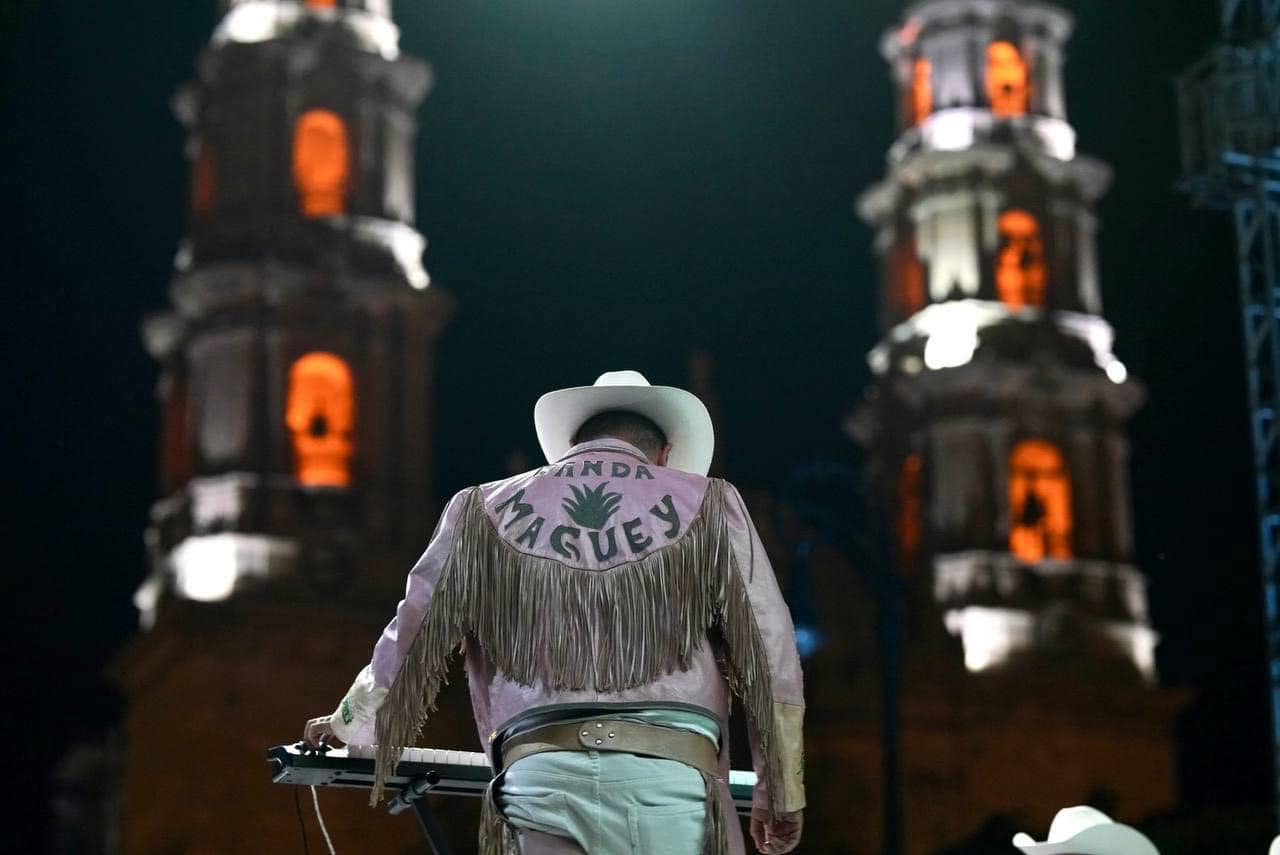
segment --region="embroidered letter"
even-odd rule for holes
[[[566,535],[576,539],[582,534],[579,528],[559,524],[553,531],[550,538],[551,546],[555,552],[567,558],[578,560],[581,556],[577,544],[571,541],[565,543],[564,539]]]
[[[582,477],[586,477],[592,474],[602,477],[603,471],[602,472],[603,461],[583,461]]]
[[[655,478],[646,467],[642,465],[636,465],[636,479],[647,479],[652,480]]]
[[[500,523],[505,513],[506,509],[510,507],[517,515],[506,524],[503,529],[508,528],[516,522],[533,513],[533,506],[522,501],[525,490],[521,489],[505,501],[496,506],[494,510]]]
[[[670,494],[668,494],[657,504],[650,508],[651,513],[671,526],[663,534],[669,539],[673,539],[680,532],[680,519],[676,510]],[[665,505],[666,511],[662,510]]]
[[[546,519],[539,515],[520,536],[514,541],[518,544],[528,541],[528,547],[533,548],[536,544],[537,538]]]
[[[573,463],[571,462],[560,467],[555,473],[555,477],[574,477]]]
[[[616,478],[625,478],[630,475],[631,467],[625,463],[620,461],[616,461],[612,464],[611,477]]]
[[[607,538],[609,550],[606,554],[602,554],[600,546],[600,531],[589,531],[588,535],[593,547],[593,550],[598,561],[604,561],[614,556],[618,550],[615,533],[617,527],[611,527],[604,532]]]
[[[649,536],[635,531],[642,523],[641,519],[638,517],[623,523],[624,533],[629,546],[633,554],[638,554],[653,543],[653,539]]]

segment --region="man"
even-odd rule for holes
[[[686,390],[652,386],[636,371],[604,373],[593,386],[563,389],[541,396],[533,416],[548,467],[462,491],[448,504],[430,544],[409,575],[405,598],[336,712],[308,722],[304,738],[313,745],[328,737],[377,743],[375,800],[402,747],[413,745],[457,645],[465,650],[473,713],[495,772],[481,824],[481,852],[538,853],[736,855],[745,851],[727,784],[729,692],[741,698],[748,719],[757,783],[750,830],[761,853],[789,853],[799,842],[804,796],[802,774],[802,681],[792,624],[760,541],[736,489],[722,480],[705,478],[715,446],[711,420],[703,403]]]

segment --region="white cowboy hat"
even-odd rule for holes
[[[574,434],[592,416],[611,410],[631,411],[650,419],[663,431],[672,446],[668,466],[704,476],[709,470],[714,450],[714,428],[707,408],[694,394],[679,388],[651,385],[640,372],[625,370],[604,373],[590,386],[566,388],[545,393],[535,404],[534,419],[537,436],[548,462],[556,462],[571,448]]]
[[[1055,816],[1050,827],[1048,839],[1042,843],[1038,843],[1025,833],[1015,834],[1012,844],[1028,855],[1160,855],[1150,840],[1134,828],[1114,821],[1104,813],[1087,805],[1063,808]]]
[[[1269,855],[1280,855],[1280,835],[1277,835],[1273,840],[1269,848]]]

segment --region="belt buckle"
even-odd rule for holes
[[[607,747],[617,736],[616,728],[612,722],[608,724],[600,721],[589,721],[579,725],[577,736],[579,743],[588,750],[611,750]]]

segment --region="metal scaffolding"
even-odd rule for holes
[[[1280,0],[1221,0],[1221,42],[1179,78],[1178,91],[1182,149],[1182,185],[1195,204],[1227,209],[1233,212],[1236,241],[1236,273],[1243,315],[1244,353],[1251,419],[1272,715],[1274,794],[1276,814],[1280,819],[1280,608],[1277,571],[1280,560],[1280,26]]]

